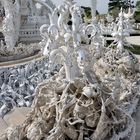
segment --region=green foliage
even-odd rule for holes
[[[133,53],[139,55],[140,55],[140,46],[138,45],[133,45],[132,44],[133,48],[126,46],[124,46],[124,48],[129,50]],[[111,40],[107,40],[107,46],[108,46],[114,41]],[[113,46],[112,47],[112,48],[116,48],[116,45],[115,45]]]
[[[109,0],[108,7],[109,5],[109,11],[111,11],[117,8],[118,8],[120,9],[121,5],[121,0]]]
[[[133,48],[127,47],[127,46],[125,46],[126,49],[130,50],[132,53],[140,55],[140,46],[137,45],[133,45]],[[133,49],[134,48],[134,49]]]
[[[108,9],[110,13],[112,13],[114,17],[116,17],[121,7],[126,10],[127,9],[130,7],[134,7],[134,3],[133,5],[134,1],[128,0],[109,0],[109,4],[108,5],[109,9]]]
[[[134,16],[134,17],[136,21],[136,22],[140,22],[140,1],[137,1],[136,6],[136,10]]]
[[[140,11],[140,1],[137,1],[136,6],[136,11]]]
[[[109,0],[109,5],[108,3],[109,8],[109,11],[114,10],[112,9],[119,8],[120,10],[121,7],[125,9],[129,9],[127,8],[132,7],[130,8],[134,7],[134,1],[128,0]]]
[[[84,15],[87,19],[91,19],[92,18],[91,9],[90,7],[86,7],[82,6],[82,10],[83,8],[84,10],[85,15]],[[97,10],[96,12],[97,16],[99,14]]]
[[[84,10],[86,18],[87,18],[91,19],[92,17],[91,12],[91,8],[87,7],[82,7]]]

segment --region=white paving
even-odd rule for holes
[[[140,45],[140,36],[129,36],[131,37],[127,37],[126,40],[131,44],[136,45]]]
[[[31,108],[23,107],[21,108],[16,108],[12,111],[7,114],[4,118],[0,118],[0,136],[3,132],[4,134],[4,132],[8,127],[12,125],[13,126],[21,125],[26,119],[26,115],[31,111]]]
[[[140,47],[140,36],[129,36],[131,37],[126,37],[126,39],[130,44],[135,45],[139,45]],[[106,40],[111,40],[109,41],[116,39],[112,37],[105,37]]]

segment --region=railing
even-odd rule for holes
[[[41,40],[40,31],[37,29],[20,29],[19,34],[19,41],[27,41],[25,40],[30,41],[40,41]]]
[[[29,30],[25,31],[27,30],[23,31],[25,30],[20,30],[19,33],[19,37],[23,37],[25,36],[29,37],[27,36],[31,37],[36,36],[40,36],[40,34],[39,30]]]

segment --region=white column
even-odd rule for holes
[[[93,20],[96,15],[96,10],[97,4],[97,0],[91,0],[91,8],[92,18]]]

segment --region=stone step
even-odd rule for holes
[[[0,136],[3,132],[4,134],[4,132],[7,128],[8,126],[6,122],[1,118],[0,119]]]
[[[26,117],[27,115],[31,110],[31,108],[29,107],[22,107],[20,108],[16,108],[16,110],[17,110]]]
[[[139,60],[139,64],[140,62],[140,55],[135,55]]]
[[[3,119],[4,119],[4,120],[8,125],[8,126],[12,125],[16,126],[14,125],[19,125],[23,123],[26,119],[26,116],[30,111],[32,109],[23,107],[21,108],[16,108],[12,111],[5,115]]]

